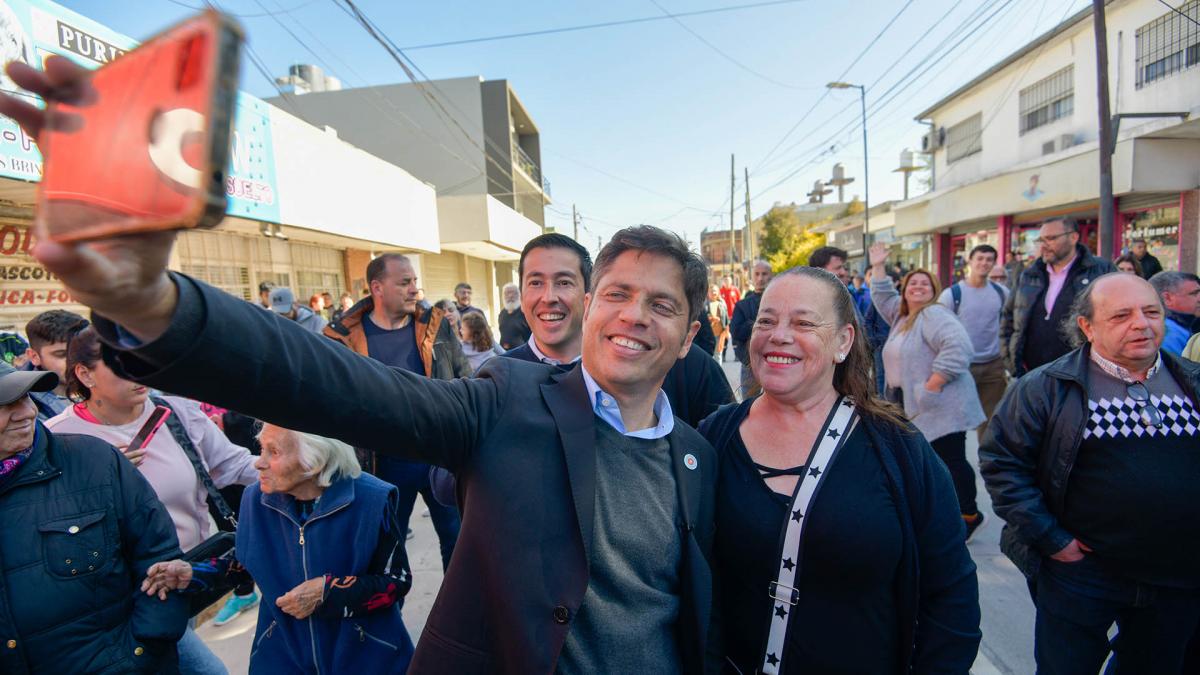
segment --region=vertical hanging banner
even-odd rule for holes
[[[109,29],[66,8],[45,0],[0,0],[0,62],[18,60],[40,69],[51,54],[64,56],[85,67],[96,68],[120,56],[138,45],[137,41]],[[230,164],[226,171],[227,214],[262,221],[279,222],[280,215],[268,105],[255,97],[238,92]],[[37,182],[42,176],[42,157],[35,144],[10,118],[0,116],[0,177]],[[0,89],[40,103],[40,99],[16,87],[9,77],[0,71]]]

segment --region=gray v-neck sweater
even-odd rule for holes
[[[679,505],[668,439],[651,440],[626,437],[596,416],[596,497],[589,583],[580,610],[574,618],[558,663],[558,673],[573,674],[644,672],[663,673],[680,671],[682,664],[675,630],[680,608],[680,574],[682,551]]]

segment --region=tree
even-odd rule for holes
[[[811,225],[801,225],[800,219],[794,208],[787,206],[776,206],[763,216],[762,234],[760,248],[763,257],[771,265],[773,272],[780,272],[806,263],[812,252],[825,244],[825,235],[810,231]]]

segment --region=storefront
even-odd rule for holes
[[[376,252],[399,251],[436,256],[441,252],[436,190],[410,174],[252,96],[238,92],[230,160],[226,170],[227,217],[216,229],[182,232],[168,265],[246,300],[257,300],[259,283],[266,281],[291,288],[302,304],[313,294],[328,292],[336,297],[349,290],[357,298],[365,286],[365,266]],[[29,254],[37,181],[42,171],[42,155],[13,121],[0,116],[0,332],[22,331],[27,320],[51,307],[85,312]],[[17,58],[39,68],[49,54],[62,54],[87,67],[99,67],[109,53],[134,47],[136,42],[63,7],[42,1],[11,0],[0,6],[8,19],[0,28],[17,48]],[[63,36],[85,34],[106,50],[85,49]],[[0,76],[0,88],[12,88],[13,84]]]

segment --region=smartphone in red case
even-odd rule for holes
[[[50,102],[47,106],[47,121],[38,143],[44,157],[43,179],[39,187],[36,234],[64,243],[143,232],[213,226],[223,219],[226,207],[225,170],[229,157],[242,31],[230,18],[210,9],[162,33],[91,73],[89,90],[77,105]]]

